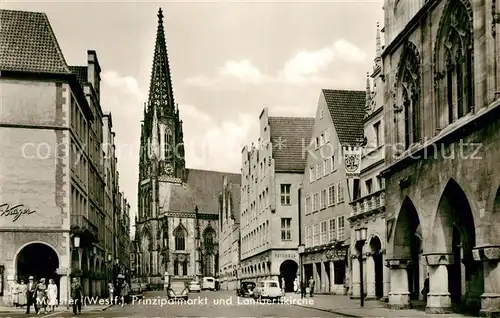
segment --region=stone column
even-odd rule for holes
[[[324,262],[322,262],[320,263],[321,273],[321,290],[319,290],[323,293],[325,293],[329,292],[329,281],[327,271],[329,268],[327,269]]]
[[[408,264],[411,260],[403,259],[390,259],[386,261],[386,265],[390,270],[390,279],[389,308],[394,309],[406,309],[410,308],[410,295],[408,283],[408,274],[407,270]]]
[[[429,273],[429,292],[427,296],[427,300],[426,313],[433,313],[442,314],[451,312],[451,296],[448,289],[448,265],[452,265],[454,260],[453,254],[429,254],[425,255]]]
[[[331,293],[335,292],[335,275],[334,262],[332,261],[329,262],[330,280],[330,291]]]
[[[500,316],[500,246],[488,246],[473,250],[474,261],[483,261],[484,285],[484,292],[481,296],[481,315],[491,317],[496,316]]]
[[[389,267],[383,266],[383,299],[381,300],[388,301],[388,299],[390,291],[390,284],[391,286],[390,279],[390,271]],[[383,260],[382,260],[385,264],[385,257],[386,259],[385,252],[384,253]]]
[[[371,300],[376,299],[376,295],[375,266],[374,258],[372,253],[367,253],[366,256],[365,268],[366,286],[366,298],[367,300]]]
[[[351,271],[352,275],[351,290],[351,299],[359,299],[360,297],[360,270],[358,257],[357,255],[353,255],[351,256],[352,260]]]

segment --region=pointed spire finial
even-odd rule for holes
[[[158,11],[158,22],[161,23],[163,22],[163,12],[161,8],[161,6]]]
[[[371,109],[371,93],[370,78],[370,74],[371,73],[367,72],[366,85],[366,96],[365,109],[365,113],[368,114],[370,113]]]
[[[375,60],[376,62],[380,61],[382,52],[381,41],[380,27],[379,22],[377,22],[376,31],[376,55]]]

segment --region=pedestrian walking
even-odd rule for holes
[[[313,297],[315,285],[315,280],[311,277],[309,281],[310,297]]]
[[[348,295],[349,289],[350,288],[349,283],[349,278],[347,275],[344,280],[344,295]]]
[[[49,279],[49,284],[47,288],[48,311],[53,312],[55,311],[55,307],[58,306],[57,293],[58,295],[58,289],[53,279]]]
[[[299,287],[298,278],[295,278],[294,283],[294,293],[298,293]]]
[[[26,295],[27,290],[27,286],[24,281],[25,280],[21,280],[19,285],[18,286],[18,306],[22,307],[26,306],[27,302]]]
[[[46,314],[47,304],[47,287],[45,278],[41,278],[39,283],[37,284],[36,291],[36,299],[37,305],[39,308],[39,313]]]
[[[283,277],[281,280],[282,293],[284,297],[285,296],[286,290],[285,281]]]
[[[73,281],[71,285],[71,295],[72,303],[73,315],[75,315],[78,313],[76,312],[81,313],[82,305],[82,301],[83,293],[82,288],[77,278],[73,278]]]
[[[429,274],[427,274],[427,276],[425,280],[424,281],[424,286],[421,292],[423,296],[423,300],[426,302],[427,300],[427,296],[429,292],[430,287],[429,284]]]
[[[27,304],[26,314],[30,314],[30,309],[32,304],[33,306],[36,314],[38,314],[38,306],[36,300],[36,295],[37,285],[34,280],[34,276],[30,276],[29,279],[27,286],[26,294]]]
[[[121,294],[123,304],[128,304],[129,290],[129,286],[126,280],[124,280],[122,285]]]
[[[301,293],[301,297],[304,298],[306,297],[306,283],[302,278],[301,283],[300,289]]]
[[[108,290],[110,302],[110,304],[114,304],[114,286],[112,282],[110,281],[108,284]]]

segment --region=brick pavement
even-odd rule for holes
[[[459,314],[427,314],[422,310],[413,309],[405,310],[400,310],[388,309],[384,304],[379,301],[365,301],[364,307],[360,307],[359,300],[355,300],[351,299],[347,296],[337,295],[316,295],[312,298],[314,301],[314,305],[306,304],[298,304],[297,300],[293,305],[301,307],[318,309],[320,310],[350,317],[438,317],[442,318],[459,317],[466,317],[465,315]],[[296,294],[288,293],[285,297],[294,300],[300,299],[300,294]],[[310,301],[310,297],[306,298]]]

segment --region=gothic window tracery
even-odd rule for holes
[[[470,3],[466,0],[454,0],[449,2],[443,14],[438,35],[435,56],[435,76],[437,93],[439,112],[445,120],[441,120],[439,124],[441,127],[450,124],[464,116],[472,110],[474,106],[473,54],[472,22]]]
[[[174,230],[175,244],[175,250],[180,251],[184,251],[186,248],[186,238],[187,234],[186,231],[182,225],[178,225],[176,229]]]
[[[170,160],[171,158],[172,151],[173,147],[172,142],[173,142],[172,137],[172,132],[170,128],[168,127],[167,127],[164,133],[164,154],[165,160]]]
[[[203,236],[203,240],[205,249],[207,253],[213,253],[214,249],[215,241],[215,232],[212,227],[208,226],[204,231]]]
[[[420,70],[420,57],[416,48],[410,41],[405,47],[401,60],[398,75],[399,82],[397,87],[399,98],[399,102],[402,107],[403,117],[403,132],[405,149],[408,149],[413,144],[420,142],[422,137],[421,129],[421,122],[420,118],[421,114],[421,93]]]

